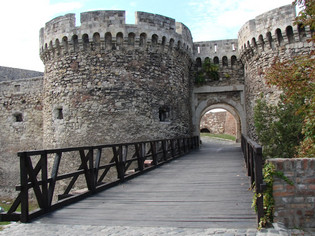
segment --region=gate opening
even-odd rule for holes
[[[235,141],[237,137],[237,123],[235,118],[231,113],[224,109],[219,109],[218,108],[210,110],[203,115],[200,121],[200,128],[199,126],[201,136],[205,136],[216,137],[225,139],[234,140]]]

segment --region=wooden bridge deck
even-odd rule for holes
[[[62,224],[135,226],[187,227],[210,228],[214,227],[225,228],[253,228],[257,227],[255,211],[251,208],[252,192],[248,190],[250,181],[246,175],[241,149],[238,144],[217,143],[204,143],[200,149],[131,180],[81,201],[37,219],[35,222],[54,224]]]

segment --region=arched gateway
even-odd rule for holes
[[[231,113],[234,117],[236,121],[236,141],[240,143],[241,137],[241,133],[246,133],[246,117],[244,99],[244,86],[239,85],[237,86],[232,86],[214,87],[206,86],[198,87],[194,88],[193,95],[193,105],[192,109],[193,115],[193,127],[195,135],[199,135],[200,131],[199,129],[201,117],[207,112],[213,109],[220,108],[224,109]]]

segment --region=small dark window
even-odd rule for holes
[[[133,33],[129,33],[128,36],[128,45],[134,46],[135,44],[135,34]]]
[[[215,65],[216,64],[219,64],[219,58],[218,57],[214,57],[213,61]]]
[[[57,113],[57,117],[55,118],[59,119],[63,119],[63,109],[61,108],[57,108],[56,113]]]
[[[237,62],[237,58],[234,54],[231,58],[231,65],[234,66],[235,66]]]
[[[289,43],[293,43],[294,41],[294,37],[293,28],[290,26],[289,25],[286,29],[286,33]]]
[[[14,87],[16,92],[20,92],[20,85],[15,85]]]
[[[228,60],[226,56],[223,56],[222,59],[222,65],[224,66],[228,66]]]
[[[259,40],[258,40],[261,47],[262,51],[264,51],[264,43],[265,45],[263,37],[261,34],[259,37]]]
[[[105,35],[105,48],[109,50],[112,49],[112,36],[110,32],[107,32]]]
[[[281,30],[278,28],[276,31],[277,39],[280,46],[282,45],[284,40],[282,34]]]
[[[269,43],[271,49],[273,49],[274,48],[272,34],[271,36],[271,32],[268,32],[266,36]]]
[[[15,122],[22,122],[23,121],[23,117],[22,113],[16,113],[14,114]]]
[[[147,36],[145,33],[141,33],[143,34],[140,34],[140,38],[139,45],[141,47],[145,47],[146,46]]]
[[[118,34],[117,32],[116,39],[116,45],[118,46],[122,46],[123,44],[124,38],[123,37],[123,33],[119,32]]]
[[[152,34],[152,41],[151,39],[152,45],[152,46],[156,46],[158,43],[158,37],[155,33],[153,36]]]
[[[305,29],[303,25],[299,24],[298,26],[298,30],[300,41],[304,41],[306,37],[306,33]]]
[[[162,38],[162,46],[165,46],[166,44],[166,37],[164,35]]]
[[[169,113],[170,111],[169,107],[165,106],[161,107],[159,109],[159,118],[160,122],[164,122],[168,121],[169,117]]]
[[[196,63],[197,67],[202,67],[202,63],[201,58],[198,57],[196,60]]]

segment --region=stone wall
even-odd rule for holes
[[[43,76],[43,73],[41,72],[34,71],[21,69],[6,67],[0,66],[0,82],[3,81],[19,80],[20,79],[31,78],[36,77]]]
[[[136,141],[177,137],[191,135],[191,114],[190,107],[191,85],[190,75],[192,44],[192,37],[187,27],[170,18],[148,13],[136,12],[136,25],[125,25],[125,11],[96,11],[81,14],[81,26],[74,27],[75,18],[72,14],[56,18],[46,24],[40,35],[40,44],[41,58],[45,65],[44,88],[44,111],[43,115],[44,137],[44,147],[74,146]]]
[[[293,24],[295,17],[295,8],[291,4],[265,13],[246,23],[241,29],[238,36],[240,59],[244,65],[245,83],[245,92],[247,123],[247,135],[256,141],[256,137],[253,118],[253,111],[257,100],[262,92],[267,101],[272,104],[277,104],[281,92],[274,87],[270,87],[266,85],[266,81],[264,77],[266,71],[274,61],[277,56],[280,60],[293,58],[293,56],[309,54],[314,47],[313,43],[306,41],[312,36],[309,28],[303,28]]]
[[[219,86],[240,85],[244,84],[244,73],[243,66],[240,60],[237,48],[238,43],[236,39],[230,40],[220,40],[212,41],[194,42],[193,51],[193,57],[195,62],[194,73],[193,77],[197,72],[201,70],[203,64],[206,58],[210,58],[211,63],[218,65],[219,71],[218,69],[219,79],[216,81],[212,80],[208,78],[205,78],[205,82],[201,84],[197,84],[194,86],[202,86],[206,85],[213,86]]]
[[[200,122],[200,130],[205,129],[207,129],[210,133],[219,134],[227,134],[235,136],[236,134],[236,123],[235,119],[231,113],[223,111],[225,112],[209,112],[205,114],[202,118]]]
[[[40,31],[40,56],[45,65],[45,77],[25,80],[16,80],[30,75],[24,70],[14,75],[8,70],[0,66],[0,80],[15,80],[0,83],[1,121],[1,132],[0,136],[1,152],[0,180],[1,188],[12,189],[17,180],[16,152],[27,149],[51,148],[147,140],[199,134],[199,123],[202,115],[211,109],[222,108],[232,113],[236,120],[237,136],[239,140],[241,131],[255,139],[255,132],[253,124],[253,109],[260,92],[264,93],[269,102],[276,103],[280,92],[265,85],[264,74],[276,55],[282,59],[301,54],[307,54],[315,46],[306,41],[311,36],[309,28],[304,29],[293,24],[296,9],[289,5],[265,13],[248,22],[240,29],[238,39],[221,40],[193,43],[190,31],[185,25],[165,16],[142,12],[136,12],[136,24],[125,24],[125,11],[96,11],[81,13],[81,26],[76,26],[75,14],[69,14],[50,20]],[[203,85],[194,85],[195,73],[199,71],[206,57],[219,66],[219,81],[206,80]],[[226,126],[226,132],[230,128],[232,133],[233,128]],[[7,190],[3,190],[0,194],[5,194]]]
[[[231,135],[236,136],[236,121],[234,117],[231,113],[227,112],[226,114],[225,125],[225,134],[227,134]]]
[[[269,159],[268,162],[273,163],[276,167],[276,171],[280,171],[288,178],[293,181],[294,185],[292,186],[288,184],[283,180],[275,177],[273,188],[273,194],[275,202],[275,216],[274,221],[283,223],[290,228],[315,228],[315,158],[310,158],[308,159]]]
[[[33,150],[42,148],[43,129],[42,128],[43,123],[42,116],[42,84],[43,80],[41,76],[37,78],[21,80],[15,80],[12,82],[0,82],[0,125],[1,129],[0,136],[0,187],[1,197],[12,197],[15,193],[14,186],[19,183],[19,159],[17,156],[17,152],[27,150]]]

